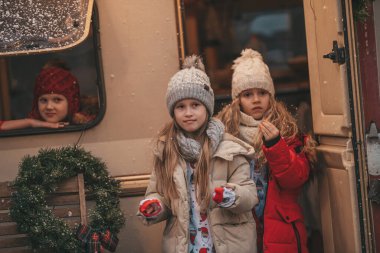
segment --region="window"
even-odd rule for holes
[[[8,44],[5,56],[0,57],[0,120],[14,120],[27,118],[30,114],[33,102],[33,91],[36,78],[43,67],[54,62],[62,62],[69,68],[69,72],[78,80],[80,91],[80,103],[79,110],[80,114],[77,114],[75,122],[66,127],[57,129],[41,128],[29,128],[4,131],[0,131],[0,136],[6,136],[73,131],[78,131],[89,128],[97,124],[101,120],[104,115],[105,109],[105,94],[102,76],[98,28],[98,18],[96,8],[92,9],[92,21],[85,39],[74,47],[70,46],[61,41],[60,45],[65,44],[64,49],[57,51],[54,44],[40,44],[38,54],[29,54],[29,45],[34,43],[34,40],[25,40],[22,45],[16,47],[15,44]],[[30,48],[32,53],[36,53],[34,46]],[[71,17],[78,16],[74,12]],[[60,1],[53,1],[56,5]],[[0,5],[5,2],[0,0]]]
[[[211,80],[216,96],[216,112],[230,101],[232,73],[231,67],[234,59],[238,57],[243,48],[251,48],[261,53],[270,70],[275,86],[277,98],[284,101],[290,107],[297,107],[303,100],[310,104],[305,28],[302,1],[293,0],[289,1],[256,1],[244,0],[240,1],[226,0],[210,1],[199,0],[195,1],[184,1],[184,6],[186,54],[198,54],[202,56],[205,62],[206,70]]]

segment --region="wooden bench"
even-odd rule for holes
[[[85,193],[83,175],[79,174],[78,176],[69,179],[59,185],[57,191],[47,197],[48,206],[52,209],[55,215],[65,220],[69,225],[71,227],[78,223],[87,224]],[[30,253],[32,252],[27,235],[21,234],[17,231],[17,224],[13,222],[9,214],[9,210],[12,190],[8,182],[0,182],[0,253]]]

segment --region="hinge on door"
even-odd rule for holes
[[[346,60],[345,53],[345,48],[343,47],[338,47],[338,44],[336,40],[334,40],[333,43],[333,47],[332,52],[329,53],[325,55],[323,55],[323,58],[331,59],[334,63],[338,63],[339,65],[344,64]]]
[[[369,131],[366,135],[366,150],[368,171],[369,175],[374,176],[379,176],[380,174],[380,134],[377,130],[376,122],[372,122],[370,126],[370,130]]]

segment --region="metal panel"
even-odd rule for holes
[[[351,121],[349,95],[351,91],[351,81],[356,83],[355,75],[347,70],[347,65],[353,66],[352,61],[348,61],[352,55],[351,45],[344,45],[353,41],[353,32],[349,31],[345,35],[343,27],[346,10],[342,8],[340,0],[330,1],[304,0],[304,5],[307,39],[309,69],[314,131],[319,137],[320,145],[318,149],[322,176],[319,178],[321,217],[325,253],[344,252],[361,252],[362,246],[358,204],[355,159],[354,150],[351,139],[353,132]],[[346,61],[341,64],[336,63],[322,56],[332,51],[333,41],[337,41],[338,46],[342,48],[347,47],[350,51],[345,49]],[[351,2],[346,4],[351,7]]]
[[[348,107],[349,108],[347,89],[347,76],[345,64],[340,65],[322,57],[331,51],[334,39],[338,42],[338,46],[343,47],[343,39],[342,18],[339,1],[308,1],[304,0],[304,4],[307,40],[308,55],[310,82],[310,89],[312,100],[313,121],[314,131],[317,134],[325,134],[339,136],[348,136],[350,123]]]
[[[320,156],[319,162],[324,164],[319,179],[320,200],[322,223],[323,238],[324,244],[324,253],[345,252],[360,252],[360,235],[358,222],[358,212],[355,181],[355,170],[352,151],[344,147],[324,145],[321,145],[318,149]]]

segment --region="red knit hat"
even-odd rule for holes
[[[58,67],[49,67],[41,70],[35,81],[34,94],[32,109],[29,115],[30,118],[41,119],[41,117],[38,108],[38,101],[39,97],[45,94],[59,94],[65,96],[68,101],[68,118],[70,119],[75,113],[79,111],[80,103],[80,94],[79,85],[77,80],[75,76],[68,71],[62,68]]]

